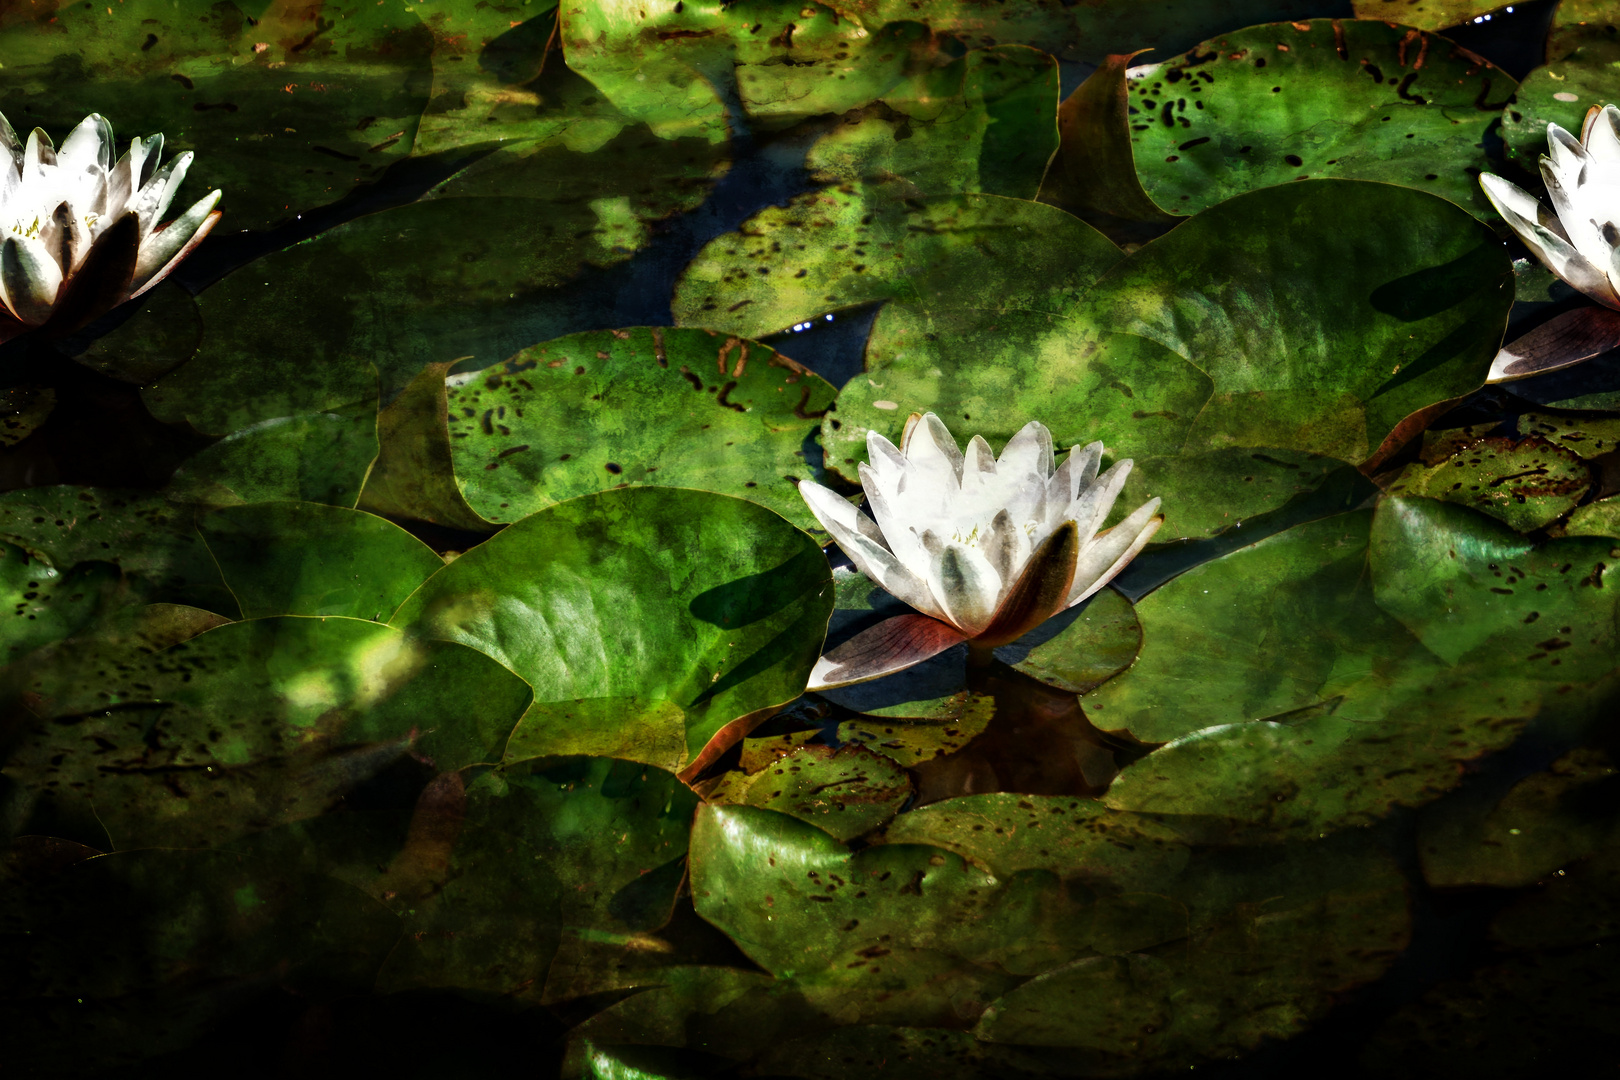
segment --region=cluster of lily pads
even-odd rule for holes
[[[1361,1010],[1356,1052],[1367,1075],[1519,1074],[1608,1031],[1620,842],[1612,718],[1620,680],[1620,374],[1614,288],[1620,2],[1561,0],[1546,31],[1546,60],[1519,82],[1445,33],[1497,11],[1479,0],[1357,1],[1355,20],[1303,0],[984,4],[968,0],[732,0],[273,5],[132,0],[0,15],[0,469],[0,1018],[7,1062],[31,1076],[172,1073],[249,1036],[289,1063],[462,1060],[469,1032],[494,1023],[562,1077],[1149,1076],[1309,1043],[1333,1010]],[[1436,909],[1477,902],[1477,941],[1452,968],[1411,976]],[[856,333],[862,370],[835,386],[829,349]],[[186,176],[217,190],[162,223]],[[109,119],[148,136],[116,162]]]

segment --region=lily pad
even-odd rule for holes
[[[1449,663],[1477,664],[1500,672],[1563,685],[1601,678],[1618,667],[1614,591],[1605,588],[1608,570],[1615,560],[1613,541],[1598,537],[1576,537],[1535,544],[1499,522],[1461,506],[1427,499],[1391,498],[1380,503],[1373,525],[1368,560],[1376,603],[1406,626],[1429,650]]]
[[[198,528],[247,619],[278,615],[345,616],[384,622],[421,582],[445,564],[432,550],[398,526],[372,515],[317,503],[273,502],[218,510],[199,519]]]
[[[1257,26],[1214,37],[1174,60],[1137,69],[1132,81],[1129,116],[1138,174],[1148,195],[1171,212],[1195,213],[1244,192],[1314,176],[1386,182],[1424,190],[1459,204],[1481,219],[1496,219],[1476,180],[1479,172],[1492,166],[1481,145],[1517,86],[1506,73],[1442,37],[1411,30],[1405,11],[1393,21],[1324,19]]]
[[[1565,59],[1573,52],[1584,45],[1611,46],[1620,40],[1620,11],[1616,10],[1612,0],[1563,0],[1554,10],[1546,42],[1546,61],[1552,63]]]
[[[60,641],[86,626],[98,616],[118,590],[120,575],[115,564],[100,562],[86,563],[61,571],[15,545],[0,540],[0,666],[10,663],[41,646]]]
[[[54,390],[47,387],[21,386],[0,391],[0,448],[10,448],[31,435],[48,418],[55,406],[56,396]]]
[[[1084,604],[1036,629],[1013,645],[997,650],[997,656],[1018,670],[1049,685],[1078,694],[1085,694],[1126,669],[1135,660],[1142,643],[1142,629],[1132,604],[1112,588],[1105,588]]]
[[[1032,200],[1040,189],[1048,162],[1057,148],[1058,65],[1049,54],[1019,45],[974,49],[943,67],[920,72],[873,104],[844,118],[844,122],[809,148],[805,162],[819,181],[835,183],[878,182],[902,178],[907,194],[928,196],[972,191]]]
[[[1476,885],[1516,888],[1530,885],[1597,849],[1618,832],[1613,796],[1620,787],[1612,758],[1600,750],[1582,748],[1564,755],[1547,768],[1518,782],[1494,804],[1475,801],[1442,803],[1424,816],[1418,845],[1425,879],[1436,888]]]
[[[549,293],[578,272],[584,256],[573,242],[576,224],[551,218],[534,199],[512,196],[431,199],[357,218],[237,271],[196,298],[207,332],[195,357],[142,393],[155,416],[171,422],[185,420],[201,431],[222,435],[270,418],[324,412],[359,400],[368,381],[373,395],[379,375],[383,400],[390,400],[428,364],[474,353],[490,361],[574,328],[585,317],[577,304],[563,313]]]
[[[1620,96],[1620,70],[1614,66],[1620,57],[1611,43],[1588,39],[1566,55],[1531,71],[1520,86],[1515,101],[1503,108],[1501,132],[1508,159],[1532,175],[1538,175],[1538,160],[1547,153],[1547,124],[1556,123],[1579,138],[1587,111],[1591,106],[1608,104]]]
[[[76,803],[90,803],[115,847],[212,845],[261,827],[321,814],[351,788],[412,751],[449,769],[493,759],[531,696],[523,682],[474,651],[453,643],[414,640],[392,628],[354,619],[292,617],[230,623],[162,650],[143,647],[138,640],[66,645],[30,665],[21,687],[30,703],[30,728],[6,765],[6,774],[47,804],[34,812],[68,814]]]
[[[731,805],[757,806],[785,813],[807,822],[846,842],[876,829],[892,818],[913,792],[910,778],[899,765],[885,756],[853,745],[837,749],[806,745],[751,775],[731,773],[724,784],[711,793],[708,801]]]
[[[821,531],[795,488],[797,479],[824,479],[805,460],[804,448],[833,402],[835,391],[823,379],[763,345],[693,329],[636,328],[577,334],[525,350],[499,366],[450,378],[447,399],[451,453],[460,490],[473,510],[490,521],[510,522],[568,498],[626,485],[655,484],[712,490],[759,502],[803,528]]]
[[[798,697],[820,649],[833,600],[828,564],[814,541],[763,506],[715,493],[641,486],[582,496],[531,515],[469,551],[428,580],[396,613],[394,625],[472,646],[528,680],[541,704],[596,698],[634,698],[647,703],[670,703],[682,713],[679,761],[649,761],[670,770],[699,767],[746,732],[747,719]],[[633,727],[641,719],[628,712],[618,722]]]
[[[672,303],[676,323],[707,327],[742,336],[759,337],[832,312],[887,299],[922,302],[942,292],[996,297],[998,307],[1052,309],[1048,305],[1085,287],[1119,257],[1118,249],[1088,225],[1052,206],[992,195],[968,194],[901,201],[866,185],[823,188],[755,214],[736,231],[709,242],[680,275]]]
[[[215,186],[227,192],[222,206],[233,229],[261,229],[293,217],[297,211],[335,201],[409,153],[430,88],[432,36],[413,9],[352,2],[319,7],[270,7],[252,19],[239,7],[128,0],[110,13],[94,6],[62,5],[45,33],[31,20],[18,20],[0,33],[0,53],[5,54],[8,91],[0,95],[0,110],[20,123],[23,116],[59,137],[91,110],[115,118],[121,137],[163,132],[167,151],[195,150],[197,156],[188,187],[196,198]]]
[[[1353,5],[1357,20],[1385,20],[1427,30],[1437,30],[1464,24],[1479,16],[1499,10],[1503,5],[1496,0],[1354,0]]]
[[[1572,514],[1563,532],[1567,536],[1602,536],[1620,539],[1620,497],[1611,496],[1579,508]]]
[[[1528,436],[1539,436],[1588,460],[1620,449],[1620,417],[1609,416],[1573,415],[1535,411],[1521,414],[1518,420],[1519,433]]]
[[[1188,860],[1188,848],[1174,831],[1146,816],[1113,810],[1091,799],[995,793],[944,800],[902,815],[885,830],[882,840],[892,844],[926,844],[955,852],[972,864],[1005,878],[1026,870],[1049,870],[1065,880],[1079,880],[1091,886],[1114,892],[1154,891],[1181,872]]]
[[[1407,417],[1479,387],[1496,352],[1513,294],[1512,265],[1492,231],[1450,202],[1413,189],[1360,181],[1311,179],[1230,199],[1198,215],[1128,258],[1098,282],[1084,316],[1094,325],[1151,338],[1190,360],[1214,380],[1213,393],[1187,437],[1184,450],[1243,446],[1293,448],[1360,463],[1388,441],[1397,446],[1416,433],[1400,426]],[[1387,227],[1346,230],[1336,226],[1347,219],[1387,223]]]
[[[358,502],[363,483],[380,450],[376,430],[376,405],[374,401],[310,415],[282,417],[259,422],[235,432],[192,456],[177,470],[166,492],[173,501],[211,506],[229,506],[279,500],[298,500],[351,508]]]
[[[1504,522],[1523,533],[1542,527],[1571,511],[1591,487],[1592,474],[1576,452],[1537,436],[1519,440],[1506,437],[1483,438],[1433,467],[1417,463],[1408,466],[1388,489],[1393,496],[1423,496],[1472,507]]]
[[[1228,447],[1176,455],[1151,455],[1134,458],[1136,463],[1111,516],[1110,525],[1152,497],[1161,497],[1166,523],[1153,538],[1157,544],[1180,538],[1201,538],[1217,535],[1324,487],[1330,477],[1352,472],[1342,460],[1305,450],[1274,447]]]
[[[175,505],[152,492],[62,485],[16,490],[0,494],[0,535],[32,552],[41,552],[53,567],[71,567],[83,562],[110,561],[121,567],[132,593],[145,601],[188,604],[236,617],[238,604],[225,587],[218,568],[193,527],[194,509]]]
[[[115,328],[91,341],[74,359],[95,371],[126,382],[143,385],[153,382],[189,359],[201,343],[203,331],[202,319],[194,297],[171,278],[130,303],[137,306],[135,312]]]

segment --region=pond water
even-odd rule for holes
[[[1620,100],[1613,0],[1310,3],[653,0],[0,2],[0,355],[0,825],[0,1014],[7,1064],[27,1076],[382,1074],[636,1078],[1503,1076],[1581,1067],[1616,1035],[1620,812],[1614,719],[1620,686],[1620,322],[1609,311],[1605,170],[1620,164],[1602,114],[1572,150],[1588,180],[1537,177],[1551,122],[1582,136],[1587,107]],[[1135,462],[1090,523],[1003,497],[927,536],[933,428],[998,452],[1036,420],[1052,446],[1003,452],[1040,476],[1101,440],[1100,468]],[[1132,510],[1158,498],[1145,548],[1076,573]],[[1019,561],[993,564],[1003,503],[1031,522]],[[909,487],[870,499],[887,440],[904,448]],[[1580,214],[1492,204],[1482,172]],[[1492,375],[1503,342],[1546,372],[1510,382]],[[992,607],[1046,618],[970,612],[974,574],[997,574]],[[969,447],[942,492],[990,466]]]

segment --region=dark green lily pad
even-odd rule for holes
[[[732,772],[708,797],[709,801],[729,805],[757,806],[785,813],[814,825],[843,842],[877,829],[892,817],[912,794],[912,782],[903,769],[887,757],[855,745],[840,749],[806,745],[752,775]]]
[[[171,279],[154,288],[132,303],[139,305],[134,314],[114,329],[90,342],[74,359],[100,373],[138,385],[154,382],[190,358],[202,340],[203,326],[195,297]]]
[[[1354,0],[1352,5],[1358,20],[1384,20],[1426,30],[1438,30],[1465,24],[1477,17],[1500,9],[1503,5],[1495,0]]]
[[[32,552],[39,552],[55,567],[71,567],[82,562],[109,561],[119,565],[133,594],[146,601],[189,604],[235,617],[238,609],[204,543],[193,529],[194,509],[175,505],[151,492],[61,485],[16,490],[0,494],[0,535]]]
[[[431,199],[356,218],[306,242],[262,258],[200,294],[197,301],[207,330],[197,355],[142,394],[155,416],[171,422],[185,420],[204,432],[225,434],[267,419],[322,412],[362,399],[367,382],[376,394],[372,363],[380,375],[383,400],[390,400],[428,364],[473,354],[490,362],[573,328],[556,322],[580,316],[551,311],[548,291],[577,274],[584,257],[574,241],[575,224],[551,218],[536,199],[503,196]]]
[[[1178,874],[1187,863],[1188,849],[1174,831],[1146,816],[1113,810],[1091,799],[996,793],[961,797],[931,804],[900,816],[883,833],[884,842],[894,844],[927,844],[954,852],[973,864],[1004,878],[1026,870],[1048,870],[1067,880],[1076,879],[1094,887],[1117,892],[1153,891]]]
[[[385,622],[411,591],[445,564],[432,550],[398,526],[372,515],[317,503],[273,502],[218,510],[199,519],[198,528],[247,619],[279,615],[343,616]]]
[[[945,66],[919,72],[875,103],[844,118],[844,122],[810,148],[805,163],[821,181],[834,183],[879,182],[902,178],[908,195],[927,195],[978,192],[1033,200],[1057,145],[1058,67],[1049,54],[1018,45],[972,50]]]
[[[705,749],[725,728],[727,744],[746,733],[731,723],[786,703],[800,694],[820,650],[833,599],[827,561],[814,541],[763,506],[715,493],[641,486],[582,496],[531,515],[469,551],[428,580],[396,613],[394,624],[475,647],[528,680],[541,704],[592,698],[632,698],[659,708],[645,719],[674,724],[673,704],[681,713],[681,769],[706,762]],[[617,722],[633,730],[642,718],[627,709]],[[565,727],[549,753],[569,753]]]
[[[1391,498],[1381,502],[1372,527],[1369,561],[1376,604],[1402,622],[1429,650],[1449,663],[1475,664],[1503,675],[1521,676],[1558,684],[1591,682],[1616,669],[1616,602],[1606,577],[1616,558],[1614,541],[1599,537],[1576,537],[1535,544],[1497,521],[1461,506],[1426,499]]]
[[[1616,832],[1617,771],[1609,754],[1593,749],[1578,749],[1561,757],[1545,770],[1521,780],[1495,803],[1447,801],[1425,814],[1419,839],[1424,877],[1434,888],[1483,885],[1514,888],[1530,885],[1597,849]]]
[[[83,563],[63,572],[15,545],[0,540],[0,666],[11,663],[37,648],[66,638],[93,621],[117,592],[121,576],[116,565],[104,562]]]
[[[1039,419],[1052,430],[1055,445],[1063,450],[1101,439],[1112,456],[1131,457],[1181,445],[1210,392],[1210,380],[1188,362],[1157,343],[1136,336],[1095,333],[1040,311],[947,311],[937,315],[917,304],[887,306],[876,322],[868,347],[869,369],[844,386],[836,410],[822,426],[828,466],[853,481],[857,462],[866,461],[866,432],[874,429],[897,444],[909,413],[934,411],[964,443],[973,434],[983,435],[997,450],[1031,419]]]
[[[193,149],[198,155],[185,187],[193,200],[215,186],[224,189],[226,220],[232,229],[259,229],[292,218],[297,211],[336,201],[357,185],[377,179],[389,164],[409,154],[430,87],[432,36],[413,9],[354,2],[308,7],[270,7],[255,19],[234,5],[174,4],[158,0],[127,0],[108,13],[104,6],[64,5],[44,33],[33,20],[19,19],[0,32],[0,53],[5,54],[8,91],[0,95],[0,113],[43,126],[58,140],[89,111],[112,117],[120,139],[163,132],[167,154]]]
[[[1086,694],[1081,702],[1094,725],[1109,730],[1129,729],[1136,738],[1150,742],[1168,741],[1211,726],[1261,719],[1328,701],[1361,679],[1391,670],[1438,671],[1443,667],[1375,605],[1367,576],[1367,538],[1372,516],[1363,510],[1297,526],[1186,572],[1137,602],[1134,612],[1142,625],[1142,650],[1131,668]]]
[[[676,322],[756,338],[826,314],[881,300],[924,301],[942,291],[995,297],[997,306],[1051,310],[1047,305],[1086,286],[1119,257],[1118,249],[1088,225],[1052,206],[991,195],[957,195],[902,201],[862,184],[820,189],[754,215],[740,229],[709,242],[680,275],[672,303]]]
[[[200,846],[221,843],[248,831],[323,813],[349,789],[411,752],[451,769],[493,759],[531,696],[523,682],[473,650],[448,642],[413,640],[395,629],[358,620],[330,617],[265,619],[224,625],[165,649],[146,648],[139,640],[69,643],[31,664],[21,685],[32,715],[28,731],[7,765],[8,775],[32,790],[37,813],[71,814],[80,803],[93,803],[95,816],[118,849],[151,845]]]
[[[361,492],[358,508],[379,514],[418,520],[474,532],[493,532],[496,527],[471,511],[456,481],[449,442],[445,377],[458,361],[428,364],[377,416],[378,454]]]
[[[1215,386],[1186,439],[1184,450],[1241,446],[1293,448],[1360,463],[1388,440],[1398,444],[1417,433],[1398,427],[1408,416],[1478,388],[1495,353],[1513,296],[1512,266],[1495,234],[1454,204],[1411,188],[1357,181],[1311,179],[1233,198],[1196,216],[1126,259],[1098,282],[1084,317],[1095,325],[1151,338],[1179,353],[1208,374]],[[1348,230],[1339,225],[1348,220],[1382,223],[1376,227]]]
[[[1620,12],[1616,10],[1611,0],[1563,0],[1554,10],[1546,42],[1546,61],[1552,63],[1565,59],[1581,46],[1611,46],[1620,40]]]
[[[269,419],[235,432],[192,456],[177,470],[166,492],[175,502],[217,506],[231,506],[269,501],[298,500],[351,508],[357,503],[366,477],[378,454],[375,401],[315,414]]]
[[[1542,527],[1571,511],[1590,488],[1593,476],[1577,452],[1535,435],[1524,439],[1497,437],[1483,438],[1436,465],[1410,464],[1387,490],[1394,496],[1423,496],[1472,507],[1525,532]]]
[[[1214,1056],[1233,1057],[1267,1040],[1298,1034],[1329,1010],[1337,994],[1382,975],[1406,945],[1409,919],[1404,883],[1395,864],[1379,852],[1342,847],[1336,851],[1319,847],[1293,851],[1279,862],[1274,851],[1238,859],[1217,855],[1190,864],[1175,892],[1191,901],[1183,923],[1184,947],[1171,950],[1084,958],[1024,983],[990,1006],[974,1031],[980,1038],[996,1042],[1068,1048],[1099,1054],[1118,1071],[1195,1065]],[[1232,994],[1235,983],[1271,988],[1267,994]],[[1202,888],[1204,903],[1194,898],[1193,889]]]
[[[447,396],[451,453],[460,490],[473,510],[491,521],[510,522],[568,498],[631,484],[653,484],[718,491],[764,504],[802,528],[821,531],[796,490],[797,479],[824,479],[803,459],[805,441],[817,432],[837,393],[825,380],[763,345],[693,329],[635,328],[573,335],[521,352],[501,365],[451,378]]]
[[[1349,472],[1344,461],[1302,449],[1230,447],[1178,455],[1156,455],[1134,458],[1136,464],[1116,504],[1111,524],[1151,497],[1161,497],[1165,523],[1153,539],[1159,543],[1179,538],[1200,538],[1216,535],[1303,495],[1319,490],[1336,473]]]
[[[1122,770],[1103,799],[1108,806],[1157,816],[1192,842],[1227,844],[1309,839],[1352,826],[1369,825],[1399,806],[1413,807],[1433,800],[1462,781],[1461,765],[1511,744],[1538,710],[1540,688],[1525,680],[1493,679],[1491,673],[1465,670],[1426,684],[1418,680],[1389,694],[1365,685],[1350,689],[1349,705],[1382,709],[1377,721],[1353,720],[1335,714],[1344,702],[1338,700],[1273,719],[1214,726],[1177,739]]]
[[[1491,936],[1499,943],[1515,949],[1553,950],[1606,941],[1620,932],[1620,846],[1612,833],[1594,853],[1565,870],[1548,873],[1546,889],[1524,893],[1516,902],[1498,915],[1491,928]]]
[[[1127,668],[1135,659],[1142,644],[1142,629],[1132,604],[1110,587],[1096,594],[1072,616],[1055,618],[1017,643],[998,650],[998,655],[1020,671],[1045,683],[1076,694],[1086,694]]]
[[[1506,73],[1444,38],[1377,20],[1318,19],[1256,26],[1212,38],[1172,61],[1143,68],[1132,82],[1129,116],[1138,174],[1149,196],[1171,212],[1195,213],[1244,192],[1310,177],[1334,177],[1385,182],[1429,191],[1466,208],[1482,219],[1496,218],[1477,182],[1478,172],[1492,167],[1481,144],[1517,85]]]
[[[511,734],[503,758],[509,764],[545,757],[569,754],[612,757],[647,763],[673,771],[683,767],[688,758],[686,731],[688,721],[686,712],[677,703],[661,698],[630,695],[621,697],[588,698],[531,704]]]
[[[10,448],[30,435],[48,418],[55,406],[56,396],[54,390],[47,387],[22,386],[0,390],[0,448]]]

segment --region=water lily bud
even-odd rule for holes
[[[1102,588],[1134,558],[1162,523],[1155,497],[1112,529],[1099,533],[1133,465],[1125,459],[1098,476],[1103,443],[1073,447],[1062,465],[1054,469],[1053,437],[1044,425],[1032,421],[1012,437],[998,459],[982,436],[974,436],[964,453],[939,417],[931,413],[909,419],[900,449],[875,432],[868,434],[869,462],[858,466],[871,518],[831,490],[807,481],[798,487],[808,506],[865,576],[919,612],[878,623],[820,659],[811,677],[810,690],[853,684],[902,670],[966,640],[980,656],[1023,635],[1052,615],[1081,602]]]
[[[218,221],[219,189],[211,192],[172,221],[160,223],[188,170],[193,154],[184,153],[159,170],[162,135],[133,139],[126,154],[115,163],[112,125],[95,113],[75,127],[58,149],[39,127],[23,142],[0,114],[0,342],[38,326],[66,334],[158,283],[196,247]]]

